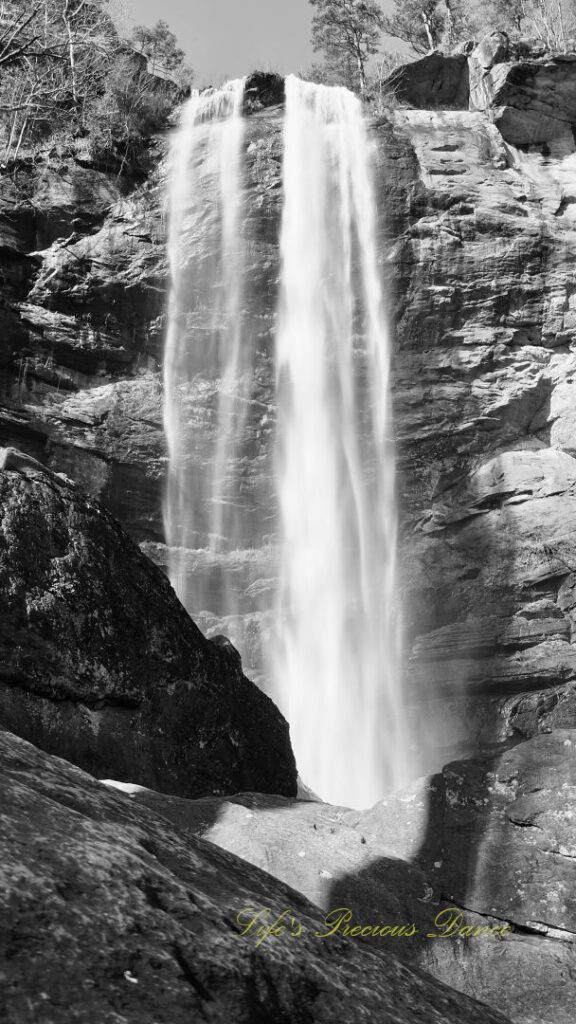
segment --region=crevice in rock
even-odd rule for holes
[[[94,696],[89,698],[75,694],[60,695],[56,692],[50,692],[44,687],[37,689],[31,681],[22,674],[0,669],[0,685],[6,685],[13,689],[18,689],[35,697],[47,700],[60,707],[67,705],[82,706],[91,711],[100,711],[107,707],[118,709],[131,710],[141,708],[144,703],[137,698],[133,698],[128,696],[112,695],[101,697]]]
[[[456,909],[485,919],[498,921],[512,929],[512,934],[524,935],[531,938],[541,939],[554,942],[571,943],[576,942],[576,933],[566,929],[535,920],[527,922],[520,923],[511,918],[500,916],[492,911],[488,913],[456,902],[441,892],[438,902],[448,902]]]
[[[544,831],[541,827],[533,822],[525,820],[519,819],[509,816],[508,820],[509,820],[511,824],[517,827],[524,828],[531,828],[536,829],[540,831]]]
[[[200,979],[196,976],[191,967],[186,956],[176,942],[172,947],[172,951],[175,959],[182,971],[183,975],[201,999],[205,1002],[214,1002],[213,996],[208,991]]]

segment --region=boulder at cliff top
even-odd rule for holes
[[[345,1021],[349,1024],[373,1021],[386,1024],[505,1024],[505,1017],[461,995],[382,950],[370,949],[351,936],[315,937],[325,932],[324,915],[299,894],[248,863],[181,832],[143,807],[135,807],[72,766],[44,754],[15,736],[0,732],[2,804],[0,914],[0,975],[5,1024],[176,1024],[203,1020],[216,1024]],[[286,929],[261,941],[251,933],[241,935],[249,908],[271,908],[267,923],[287,911]]]
[[[166,577],[139,550],[102,506],[83,497],[68,483],[20,453],[9,453],[0,472],[0,721],[3,726],[97,775],[111,776],[186,796],[235,792],[244,788],[295,795],[297,778],[286,723],[271,701],[243,676],[238,657],[204,638],[178,601]]]
[[[492,109],[496,123],[505,141],[518,146],[546,146],[548,151],[560,156],[574,151],[573,128],[576,124],[576,54],[563,55],[551,58],[530,59],[518,62],[496,63],[487,70],[482,53],[476,51],[470,56],[470,107],[475,110]]]
[[[468,105],[468,60],[464,54],[447,57],[437,51],[421,59],[399,67],[387,78],[384,84],[387,91],[400,102],[422,109],[449,108],[466,109]]]

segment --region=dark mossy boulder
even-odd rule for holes
[[[244,93],[244,110],[245,114],[253,113],[264,108],[283,104],[285,100],[285,82],[283,77],[275,73],[259,71],[255,71],[246,79]]]
[[[296,790],[296,774],[287,725],[273,703],[244,677],[239,660],[229,650],[206,639],[188,616],[163,573],[147,559],[103,507],[27,457],[12,452],[0,473],[0,724],[48,751],[68,759],[91,773],[149,785],[166,792],[195,796],[251,789],[293,795]]]
[[[418,60],[401,66],[394,70],[384,82],[384,89],[400,103],[420,109],[468,109],[468,61],[465,54],[446,56],[438,50]]]

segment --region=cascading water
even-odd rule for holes
[[[250,374],[245,365],[241,315],[244,269],[244,249],[241,230],[243,197],[241,156],[243,135],[242,105],[245,81],[237,79],[217,91],[194,95],[189,101],[173,146],[169,201],[169,257],[172,281],[165,359],[165,425],[169,454],[169,471],[164,513],[166,538],[170,549],[170,576],[176,592],[187,609],[196,615],[218,600],[232,610],[233,596],[215,577],[210,555],[234,545],[238,531],[236,441],[242,433]],[[199,392],[211,391],[204,405],[206,422],[199,422]],[[207,572],[197,562],[203,553]],[[193,551],[197,561],[189,561]]]
[[[170,195],[169,250],[172,284],[165,362],[165,423],[170,457],[165,506],[165,524],[172,582],[185,607],[207,627],[206,612],[229,622],[254,599],[264,620],[274,602],[266,596],[277,576],[275,628],[264,631],[263,661],[273,679],[272,693],[288,719],[300,772],[305,783],[333,802],[365,807],[405,780],[405,749],[401,695],[397,680],[398,621],[395,570],[394,466],[388,390],[389,350],[375,240],[375,206],[370,177],[370,153],[359,101],[346,90],[310,85],[290,76],[286,81],[280,293],[276,338],[278,453],[275,487],[278,509],[268,487],[268,463],[275,399],[269,395],[271,350],[262,328],[261,295],[269,295],[273,277],[260,289],[246,268],[254,265],[250,223],[243,180],[243,81],[191,99],[174,143]],[[260,553],[279,517],[278,564],[260,564],[252,581],[245,572],[246,552]]]
[[[359,100],[345,89],[311,85],[291,76],[286,80],[286,104],[280,310],[277,339],[277,363],[281,449],[278,478],[282,528],[282,547],[275,674],[280,702],[289,722],[299,770],[304,781],[328,801],[364,807],[407,779],[402,701],[398,678],[398,601],[395,580],[396,527],[393,447],[390,440],[389,343],[382,297],[375,236],[376,210],[370,175],[370,152]]]

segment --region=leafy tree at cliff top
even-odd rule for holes
[[[466,0],[395,0],[395,9],[392,15],[383,19],[383,28],[386,33],[409,43],[418,54],[426,54],[440,48],[448,50],[456,44],[472,36],[474,32],[473,18]]]
[[[169,72],[179,81],[185,80],[186,84],[190,84],[192,77],[192,72],[185,64],[185,53],[177,44],[177,38],[165,21],[160,20],[151,28],[144,26],[137,26],[133,29],[130,39],[138,51],[146,55],[148,59],[150,71],[156,73],[164,71]]]
[[[178,88],[171,83],[159,83],[146,70],[130,45],[120,39],[106,0],[0,0],[0,160],[5,164],[16,160],[25,148],[33,148],[46,140],[71,146],[84,138],[88,147],[98,146],[98,160],[122,171],[146,146],[148,136],[163,124],[178,95]],[[161,23],[156,44],[172,69],[180,64],[181,52],[165,23]]]
[[[364,93],[366,86],[366,65],[369,57],[377,52],[383,21],[383,15],[379,4],[371,0],[309,0],[316,12],[312,21],[312,42],[314,50],[323,53],[327,77]]]

